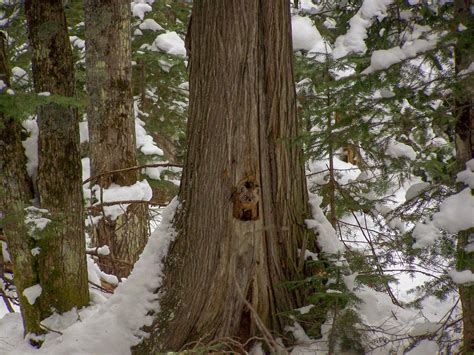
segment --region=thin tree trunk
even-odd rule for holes
[[[42,319],[50,315],[53,311],[64,312],[73,308],[87,305],[89,299],[85,250],[83,200],[79,146],[79,132],[77,108],[70,106],[51,103],[40,106],[38,110],[39,135],[38,140],[38,171],[37,186],[39,207],[48,211],[47,216],[51,221],[41,233],[35,235],[35,242],[41,251],[36,257],[35,264],[38,280],[43,292],[34,305],[40,309]],[[32,53],[33,79],[36,92],[49,92],[55,95],[73,97],[75,93],[75,84],[72,52],[67,31],[66,19],[61,1],[27,0],[25,6],[30,46]],[[23,276],[16,274],[16,278]]]
[[[466,162],[474,158],[474,81],[471,74],[466,78],[460,78],[462,87],[456,100],[456,105],[455,114],[457,119],[455,132],[456,136],[456,153],[460,171],[464,170]],[[467,27],[466,33],[471,33],[470,37],[465,35],[460,37],[455,48],[455,60],[456,74],[468,68],[474,61],[474,48],[472,40],[472,33],[474,29],[474,18],[470,11],[472,6],[470,0],[455,0],[454,5],[456,22]],[[474,352],[474,285],[460,285],[459,289],[462,306],[463,316],[463,353],[469,353]],[[457,268],[460,270],[469,270],[474,273],[474,252],[469,253],[464,249],[474,239],[474,228],[468,230],[459,232],[457,248],[458,252]]]
[[[88,116],[91,151],[91,171],[93,175],[137,165],[131,74],[131,38],[130,25],[131,19],[130,0],[112,1],[85,0],[86,50],[87,88],[89,96]],[[103,271],[122,277],[128,276],[148,240],[148,211],[146,203],[129,206],[126,212],[115,220],[103,217],[96,227],[94,233],[96,245],[109,245],[112,258],[99,258]],[[110,174],[97,181],[99,188],[107,188],[112,184],[126,186],[133,185],[138,180],[138,170]],[[125,261],[125,263],[115,264],[112,259]]]
[[[41,319],[40,310],[29,303],[23,294],[25,289],[38,283],[38,277],[34,265],[34,258],[31,252],[34,242],[29,236],[24,222],[25,214],[24,208],[29,205],[30,201],[33,197],[30,187],[30,183],[26,168],[26,161],[20,135],[21,128],[19,124],[1,113],[0,118],[0,203],[0,211],[4,212],[3,228],[12,261],[15,279],[14,280],[20,304],[25,334],[30,332],[40,334],[42,330],[39,325]],[[8,86],[10,82],[10,75],[7,60],[4,35],[0,34],[0,79]]]
[[[280,334],[290,319],[281,314],[302,304],[300,293],[287,288],[283,282],[302,278],[303,260],[297,250],[309,236],[304,223],[309,214],[302,150],[293,140],[299,135],[292,67],[292,54],[289,3],[284,0],[254,0],[193,1],[192,28],[187,42],[191,49],[190,64],[190,115],[188,123],[188,152],[179,195],[181,206],[175,219],[177,237],[165,262],[165,280],[161,289],[160,310],[150,328],[151,336],[135,349],[136,353],[153,353],[166,350],[176,351],[192,340],[207,341],[233,335],[244,341],[260,333],[257,319],[275,334]],[[246,305],[248,301],[254,312]]]

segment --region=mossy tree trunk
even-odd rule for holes
[[[459,87],[456,94],[456,106],[455,110],[456,122],[455,135],[456,133],[456,153],[460,171],[466,169],[465,163],[474,158],[474,82],[472,72],[468,75],[464,74],[459,77]],[[470,0],[454,0],[455,14],[455,28],[457,29],[459,24],[466,26],[467,30],[461,32],[455,47],[455,61],[456,73],[459,75],[461,71],[466,71],[474,61],[474,47],[472,39],[474,32],[474,17],[471,12],[472,5]],[[463,316],[463,353],[470,353],[474,352],[474,284],[469,285],[460,285],[459,289],[462,306]],[[468,230],[459,232],[457,249],[458,249],[457,269],[462,270],[469,270],[474,273],[474,252],[468,252],[464,249],[468,244],[474,242],[474,227]]]
[[[24,208],[29,205],[33,195],[31,188],[31,183],[26,170],[26,161],[20,135],[21,127],[19,123],[0,113],[0,210],[5,214],[2,224],[11,258],[15,277],[14,281],[20,304],[25,334],[30,332],[40,334],[42,330],[39,324],[41,320],[41,313],[38,307],[31,305],[23,295],[23,290],[39,282],[34,258],[30,250],[34,248],[34,240],[29,237],[24,221],[25,217]],[[10,85],[10,75],[5,47],[5,37],[0,33],[0,78],[7,87]]]
[[[132,74],[131,55],[131,18],[130,1],[126,0],[113,1],[85,0],[85,21],[87,88],[89,96],[89,103],[87,111],[91,150],[91,176],[137,165],[131,74]],[[148,239],[148,210],[146,204],[130,205],[126,212],[114,221],[104,216],[95,228],[94,235],[95,243],[99,246],[108,245],[111,251],[111,255],[99,258],[100,266],[104,271],[124,278],[128,275],[143,249]],[[138,178],[138,172],[133,171],[106,175],[94,182],[101,188],[107,188],[112,184],[124,186],[134,185]]]
[[[304,220],[309,214],[302,150],[294,141],[299,134],[293,76],[289,2],[285,0],[246,0],[208,1],[198,0],[193,2],[192,20],[187,40],[190,57],[190,114],[188,124],[188,151],[179,194],[180,206],[174,221],[177,234],[165,263],[165,279],[161,289],[160,310],[149,330],[152,335],[135,349],[135,353],[154,353],[167,350],[176,351],[189,342],[214,340],[224,337],[237,337],[243,342],[260,333],[258,320],[277,336],[283,332],[284,325],[292,321],[283,313],[302,305],[301,293],[284,286],[285,280],[302,280],[304,259],[301,252],[311,236],[305,227]]]
[[[35,258],[35,268],[38,283],[42,288],[42,293],[35,304],[40,313],[40,319],[47,317],[54,311],[64,312],[73,308],[87,305],[89,299],[85,250],[82,173],[79,150],[79,132],[77,107],[53,103],[40,105],[37,112],[39,132],[38,143],[37,206],[48,211],[44,216],[51,220],[42,231],[34,232],[32,236],[40,252]],[[64,9],[61,1],[27,0],[25,5],[29,42],[32,53],[32,66],[35,92],[47,92],[65,97],[75,97],[75,84],[72,52],[69,40]],[[21,278],[23,274],[16,274],[15,278]]]

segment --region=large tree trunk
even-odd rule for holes
[[[89,103],[87,112],[89,125],[91,152],[91,172],[92,176],[137,165],[131,74],[131,35],[130,24],[131,20],[130,1],[126,0],[114,1],[85,0],[87,91],[89,95]],[[148,239],[148,210],[146,204],[136,204],[129,207],[126,212],[115,220],[103,217],[94,230],[95,242],[98,246],[109,245],[112,255],[99,258],[101,267],[104,271],[122,277],[127,277],[143,249]],[[101,188],[108,188],[112,183],[124,186],[134,185],[138,178],[138,174],[136,170],[106,175],[94,182]]]
[[[464,170],[466,162],[474,158],[474,81],[471,73],[466,77],[462,76],[460,79],[460,87],[457,92],[455,113],[456,119],[456,153],[460,171]],[[471,12],[471,0],[455,0],[454,4],[455,10],[455,17],[458,23],[467,27],[467,30],[461,34],[455,48],[455,65],[457,74],[466,69],[474,62],[474,46],[472,40],[472,36],[474,29],[474,17]],[[474,352],[474,285],[460,285],[459,289],[462,306],[463,316],[463,353],[469,353]],[[468,230],[459,232],[457,245],[458,253],[457,268],[460,270],[470,270],[474,273],[474,252],[466,252],[465,247],[474,239],[474,228]]]
[[[51,103],[38,107],[38,124],[39,128],[38,147],[39,164],[37,177],[38,207],[48,210],[47,216],[51,221],[44,230],[34,235],[36,245],[40,248],[40,252],[36,257],[35,267],[38,275],[38,282],[42,288],[42,294],[34,305],[40,309],[42,319],[50,315],[53,311],[64,312],[73,308],[87,305],[89,299],[85,251],[83,197],[79,148],[79,132],[77,108],[70,106]],[[29,41],[32,54],[33,78],[36,92],[49,92],[54,95],[73,97],[75,93],[75,84],[72,52],[67,31],[66,19],[61,1],[27,0],[25,4]]]
[[[298,132],[293,74],[289,2],[285,0],[253,0],[193,1],[192,23],[187,42],[190,49],[190,115],[188,125],[188,152],[179,195],[181,205],[175,220],[177,236],[165,261],[165,280],[161,289],[160,310],[149,330],[153,333],[135,351],[139,353],[153,353],[166,350],[178,350],[190,341],[207,341],[229,336],[239,337],[243,341],[259,333],[258,317],[263,325],[278,335],[289,320],[282,313],[302,305],[299,292],[289,290],[283,283],[289,280],[302,279],[303,260],[297,248],[304,249],[309,235],[303,221],[309,214],[302,150],[295,142]],[[246,304],[247,300],[251,304],[252,312]]]
[[[41,311],[29,303],[23,294],[25,289],[38,283],[38,277],[34,265],[34,258],[30,250],[34,248],[34,240],[29,237],[24,221],[25,217],[24,208],[29,205],[33,196],[30,186],[30,181],[26,169],[26,161],[20,135],[21,129],[20,124],[2,114],[0,114],[0,211],[5,214],[2,226],[12,261],[15,278],[15,284],[20,303],[25,334],[31,332],[36,334],[43,332],[39,324],[41,320]],[[7,86],[11,83],[5,47],[5,37],[0,33],[0,78]]]

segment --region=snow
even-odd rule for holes
[[[109,246],[105,245],[104,246],[91,248],[89,248],[85,249],[89,252],[94,252],[98,254],[99,255],[106,255],[104,256],[110,255],[110,250]]]
[[[454,283],[458,284],[473,283],[474,281],[474,274],[469,270],[464,270],[460,271],[454,270],[452,270],[448,272],[449,277],[450,276]]]
[[[299,7],[301,12],[303,13],[312,14],[316,14],[320,12],[323,5],[319,5],[315,4],[312,0],[300,0],[299,3]]]
[[[152,7],[148,4],[144,3],[139,3],[136,1],[131,3],[131,8],[133,16],[140,18],[142,21],[146,13],[152,11]]]
[[[375,17],[380,21],[386,16],[387,8],[394,0],[364,0],[364,1],[361,7],[354,17],[349,20],[349,25],[350,27],[346,34],[340,36],[336,39],[333,53],[333,57],[337,59],[341,58],[351,53],[366,53],[367,48],[364,40],[368,37],[367,30],[372,24]]]
[[[78,310],[72,310],[61,315],[56,314],[42,322],[63,334],[51,332],[46,335],[44,343],[40,349],[33,349],[22,337],[21,318],[17,315],[8,317],[5,322],[0,321],[0,334],[9,334],[9,339],[15,339],[14,342],[0,342],[0,353],[7,353],[11,355],[64,355],[103,354],[126,355],[131,354],[130,347],[136,345],[145,334],[141,329],[144,325],[150,325],[152,321],[151,311],[159,311],[159,295],[154,291],[160,286],[163,276],[163,267],[162,260],[167,254],[169,245],[175,236],[172,226],[172,221],[178,202],[175,198],[163,212],[163,219],[159,227],[152,234],[140,258],[128,279],[118,285],[114,293],[107,299],[92,289],[91,298],[95,303],[91,306]],[[12,328],[16,330],[13,334]]]
[[[474,228],[474,197],[471,190],[474,184],[474,158],[466,163],[466,169],[457,175],[457,181],[462,182],[468,186],[459,192],[448,197],[440,204],[438,212],[434,213],[431,220],[428,220],[423,223],[417,223],[413,231],[413,236],[416,240],[413,248],[421,248],[433,245],[441,235],[439,230],[443,230],[449,233],[455,234],[461,231]]]
[[[438,228],[437,228],[430,223],[417,223],[412,233],[412,234],[416,241],[413,245],[413,249],[419,249],[427,247],[434,245],[436,240],[441,237],[441,233]]]
[[[153,140],[152,136],[148,135],[144,127],[145,123],[137,117],[135,121],[136,147],[144,154],[147,155],[158,155],[162,156],[164,154],[162,150],[157,146]]]
[[[306,249],[304,254],[305,258],[305,260],[311,260],[315,261],[318,260],[318,254]]]
[[[295,51],[302,50],[309,51],[308,55],[323,63],[325,59],[324,54],[331,53],[332,49],[329,44],[324,41],[316,27],[314,25],[310,18],[296,15],[292,17],[292,34],[293,48]]]
[[[25,70],[19,67],[16,66],[11,69],[12,77],[12,81],[20,85],[24,85],[28,84],[28,80],[29,80],[27,73]]]
[[[36,117],[35,117],[24,120],[22,123],[23,128],[29,133],[29,137],[22,142],[27,160],[26,166],[28,175],[32,178],[35,178],[37,170],[38,164],[38,137],[39,131],[37,123]]]
[[[427,182],[419,182],[421,183],[416,183],[410,186],[406,192],[405,194],[405,198],[407,201],[412,199],[418,196],[429,189],[431,186],[431,184]]]
[[[437,354],[439,350],[439,347],[435,341],[431,340],[427,340],[425,339],[420,342],[415,348],[407,352],[406,355],[430,355]]]
[[[180,57],[186,57],[186,51],[184,41],[180,38],[176,32],[166,32],[168,33],[161,34],[157,36],[151,47],[151,50],[158,51],[162,51],[168,54]]]
[[[80,121],[79,124],[80,142],[81,144],[89,141],[89,137],[88,122],[86,121]]]
[[[155,20],[151,19],[146,19],[139,25],[139,29],[142,30],[160,31],[164,30],[163,27],[158,24]]]
[[[440,206],[440,211],[433,215],[433,222],[435,226],[450,233],[457,233],[474,227],[474,196],[473,196],[470,188],[466,188],[460,192],[445,199]]]
[[[395,64],[407,59],[414,58],[420,54],[436,48],[438,37],[432,36],[429,40],[419,39],[405,43],[401,48],[398,46],[385,50],[376,50],[372,53],[370,66],[363,70],[360,74],[369,74],[379,70],[386,69]]]
[[[437,331],[440,327],[440,324],[427,321],[428,322],[418,324],[417,323],[409,333],[412,336],[421,336],[428,333],[432,333]]]
[[[314,306],[315,305],[311,304],[294,310],[298,311],[301,314],[305,314],[309,313],[312,308],[314,308]]]
[[[290,331],[292,332],[295,339],[298,344],[302,344],[306,343],[309,344],[313,342],[311,338],[309,338],[302,327],[298,322],[294,321],[293,325],[291,326],[286,326],[285,329],[286,331]]]
[[[317,240],[322,252],[329,254],[337,254],[342,253],[346,250],[344,246],[337,236],[333,226],[330,224],[321,208],[319,207],[322,202],[322,197],[310,193],[309,202],[311,206],[313,219],[306,219],[305,222],[306,226],[310,229],[314,229],[317,233]]]
[[[34,305],[37,298],[41,295],[42,291],[42,287],[38,284],[31,286],[23,290],[23,294],[27,299],[30,304],[30,305]]]
[[[406,158],[410,160],[415,160],[416,158],[416,153],[413,148],[403,143],[397,141],[391,138],[390,138],[388,142],[387,147],[386,154],[394,158]]]
[[[33,238],[40,238],[37,234],[38,231],[41,231],[52,221],[48,218],[44,217],[44,215],[49,215],[49,211],[45,209],[41,209],[33,206],[29,206],[24,209],[26,213],[25,218],[25,223],[27,226],[29,235]]]
[[[335,157],[333,159],[333,164],[335,171],[335,178],[337,182],[341,185],[345,185],[352,181],[356,180],[361,173],[360,169],[355,165],[345,162]],[[322,160],[309,162],[307,172],[310,176],[309,177],[310,183],[315,183],[319,185],[323,185],[327,183],[329,172],[329,159],[324,159]]]
[[[470,159],[466,164],[466,169],[457,174],[457,182],[461,182],[468,186],[472,189],[474,189],[474,159]]]
[[[76,36],[70,36],[69,38],[71,45],[81,50],[85,49],[85,41]]]
[[[464,249],[466,252],[467,253],[474,253],[474,242],[472,242],[468,244]]]
[[[152,190],[146,179],[142,181],[138,181],[134,184],[129,186],[120,186],[114,183],[105,189],[101,189],[97,184],[92,188],[95,198],[99,201],[94,204],[99,206],[101,203],[127,201],[150,201],[152,197]],[[103,206],[105,215],[114,220],[125,212],[129,204],[119,204],[108,206]]]
[[[336,21],[334,19],[330,18],[326,18],[323,24],[326,28],[331,29],[335,29],[336,27]]]
[[[103,255],[105,256],[110,255],[110,250],[108,246],[106,245],[103,246],[98,248],[97,247],[97,252],[99,255]]]

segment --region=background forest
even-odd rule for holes
[[[275,352],[302,354],[425,354],[474,352],[474,48],[474,7],[468,0],[438,1],[349,0],[329,1],[294,0],[290,3],[294,78],[299,129],[296,139],[283,144],[303,152],[310,213],[302,222],[313,237],[291,250],[302,258],[301,274],[273,287],[304,294],[304,303],[277,313],[285,320],[274,330],[240,291],[242,307],[256,325],[247,335],[205,337],[167,350],[224,351],[257,354]],[[205,129],[188,119],[190,100],[190,54],[199,53],[199,25],[189,26],[192,11],[199,11],[202,1],[142,0],[112,4],[93,0],[39,1],[3,0],[0,5],[1,52],[0,57],[0,292],[0,354],[112,354],[151,353],[157,349],[152,340],[139,343],[157,327],[155,315],[168,305],[158,290],[173,262],[161,263],[176,235],[174,214],[181,216],[177,196],[191,156],[197,161],[212,149],[203,145],[191,155],[192,137],[203,137]],[[248,206],[238,217],[244,221],[256,219],[255,210]],[[65,13],[64,32],[54,38],[47,33],[61,22]],[[206,265],[209,255],[202,254],[189,263]],[[209,280],[188,297],[198,298],[199,290],[212,288]],[[46,58],[44,48],[56,48],[58,55]],[[251,18],[250,3],[238,9]],[[229,16],[221,3],[215,11]],[[240,92],[236,84],[228,99]],[[233,48],[231,38],[222,48]]]

